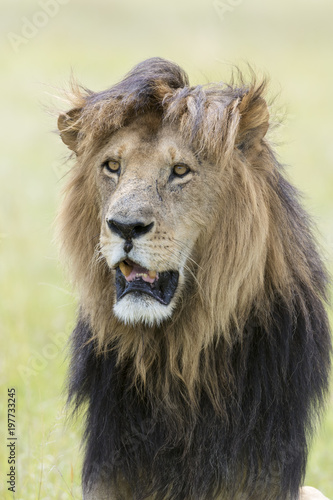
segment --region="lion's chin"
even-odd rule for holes
[[[136,325],[140,323],[150,327],[157,326],[167,319],[171,317],[174,309],[175,300],[171,301],[167,306],[160,303],[152,297],[147,294],[136,291],[129,293],[119,300],[117,300],[113,308],[115,316],[122,322],[126,324]]]

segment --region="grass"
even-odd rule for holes
[[[62,103],[47,94],[59,94],[57,88],[65,85],[72,68],[82,82],[95,90],[101,90],[116,81],[135,63],[147,57],[158,55],[175,60],[189,72],[192,82],[222,79],[231,71],[228,64],[248,60],[271,75],[273,92],[280,94],[275,109],[287,117],[275,136],[281,158],[290,165],[289,175],[305,193],[305,204],[317,219],[324,247],[328,249],[328,260],[333,242],[333,150],[331,134],[333,68],[328,64],[331,59],[331,25],[333,6],[329,0],[268,3],[261,0],[247,0],[221,14],[214,2],[170,0],[167,4],[144,0],[124,4],[117,0],[111,3],[101,0],[62,3],[56,14],[47,18],[46,23],[14,51],[8,33],[23,36],[25,19],[33,22],[42,8],[36,0],[1,5],[0,27],[4,49],[2,57],[0,87],[3,98],[0,120],[3,141],[0,174],[0,265],[1,287],[0,315],[2,342],[0,379],[2,409],[6,408],[7,388],[15,386],[17,397],[16,431],[17,435],[17,463],[16,500],[80,499],[80,422],[67,425],[64,410],[64,385],[67,363],[66,344],[76,313],[76,299],[61,270],[53,238],[53,222],[65,171],[64,149],[56,135],[51,133],[57,120],[45,112],[45,107],[65,107]],[[321,489],[327,496],[333,498],[333,402],[331,397],[326,416],[312,447],[306,483]],[[6,499],[14,497],[7,491],[7,414],[2,410],[0,428],[0,497]]]

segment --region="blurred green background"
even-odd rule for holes
[[[13,498],[7,491],[7,388],[15,387],[17,395],[17,492],[14,499],[80,499],[80,425],[67,425],[63,407],[65,399],[63,390],[67,363],[66,340],[72,328],[76,309],[76,300],[58,262],[56,246],[53,241],[53,223],[67,166],[65,148],[55,133],[56,118],[50,110],[66,109],[66,104],[56,97],[67,84],[72,71],[83,84],[94,90],[101,90],[116,82],[136,63],[151,56],[161,56],[178,62],[189,74],[192,84],[228,79],[231,64],[243,64],[247,61],[271,77],[272,95],[279,94],[274,108],[276,120],[284,117],[282,125],[273,135],[280,158],[289,166],[289,176],[305,193],[304,203],[316,219],[331,271],[333,238],[333,143],[332,139],[333,37],[333,0],[282,0],[269,2],[262,0],[222,0],[218,2],[199,0],[127,0],[1,0],[0,11],[0,85],[1,107],[0,211],[1,349],[0,498]],[[306,483],[321,489],[328,497],[333,498],[333,401],[331,396],[328,411],[312,447]]]

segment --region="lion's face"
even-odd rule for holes
[[[203,163],[183,141],[176,127],[161,124],[160,117],[150,114],[137,119],[129,125],[115,132],[97,157],[96,162],[97,183],[101,200],[101,220],[100,249],[114,275],[116,294],[114,313],[122,322],[131,323],[143,322],[150,325],[158,324],[171,315],[182,294],[194,248],[200,234],[210,224],[203,214],[212,214],[215,188],[209,182],[211,165]]]

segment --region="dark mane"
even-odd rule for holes
[[[228,392],[221,384],[220,389],[221,402],[226,413],[222,419],[215,411],[208,394],[202,391],[198,413],[188,412],[186,401],[176,393],[171,393],[170,398],[174,401],[176,414],[170,414],[159,399],[152,392],[143,397],[133,387],[128,366],[118,366],[115,352],[111,352],[105,357],[96,357],[93,344],[88,342],[91,336],[88,324],[79,321],[73,335],[72,360],[69,399],[76,406],[89,401],[85,432],[86,450],[83,474],[84,487],[89,488],[102,471],[115,484],[124,478],[132,487],[135,499],[142,499],[154,492],[156,500],[182,500],[189,498],[220,499],[222,491],[228,499],[237,499],[241,491],[252,492],[251,499],[262,498],[283,500],[297,498],[299,486],[304,480],[309,442],[328,388],[328,379],[330,344],[328,338],[317,336],[315,332],[326,331],[325,313],[321,304],[315,300],[311,307],[309,317],[292,317],[285,304],[276,304],[271,330],[266,332],[253,320],[246,326],[243,343],[238,343],[230,350],[221,339],[215,348],[214,359],[224,359],[224,365],[216,364],[216,376],[226,369],[235,375]],[[108,429],[107,436],[101,439],[101,429]],[[306,297],[310,304],[314,297]]]

